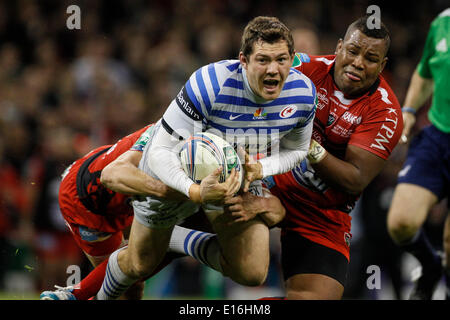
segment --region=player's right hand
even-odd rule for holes
[[[223,204],[224,200],[228,197],[230,197],[237,193],[240,187],[239,176],[238,172],[233,168],[228,178],[223,183],[219,183],[219,178],[222,171],[222,167],[220,167],[203,179],[200,185],[200,193],[201,203]]]

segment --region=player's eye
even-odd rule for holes
[[[263,64],[267,62],[267,59],[260,57],[262,58],[257,58],[256,61],[261,64]]]

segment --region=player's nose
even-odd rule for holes
[[[364,68],[363,57],[361,55],[357,55],[352,61],[351,65],[357,69],[362,70]]]
[[[273,61],[269,63],[267,67],[267,72],[268,74],[273,75],[279,73],[278,67],[278,63],[275,61]]]

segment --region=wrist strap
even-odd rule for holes
[[[403,107],[402,110],[402,112],[406,112],[410,113],[414,115],[416,114],[416,109],[415,109],[411,107]]]

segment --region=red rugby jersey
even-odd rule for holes
[[[336,86],[333,79],[334,55],[324,56],[312,56],[296,53],[297,66],[294,67],[310,78],[316,86],[317,98],[317,108],[314,123],[313,138],[323,146],[327,151],[340,159],[344,158],[347,145],[350,144],[366,150],[382,158],[387,159],[400,138],[403,126],[401,108],[395,95],[385,80],[381,76],[367,93],[355,99],[348,99]],[[281,198],[288,210],[286,223],[297,225],[306,221],[295,218],[306,214],[312,224],[317,219],[317,228],[323,230],[321,224],[343,224],[350,228],[350,218],[347,214],[339,215],[334,211],[339,211],[349,213],[353,208],[358,196],[353,196],[329,186],[317,176],[309,162],[305,160],[292,171],[273,177],[277,187],[270,188],[272,192]],[[317,210],[321,211],[320,215]]]
[[[141,136],[151,125],[149,125],[119,140],[116,144],[102,146],[93,150],[77,161],[71,167],[71,173],[68,175],[76,175],[76,179],[71,179],[66,181],[76,181],[76,196],[85,207],[96,215],[87,217],[72,214],[69,218],[69,222],[97,228],[109,232],[120,230],[131,224],[133,216],[133,209],[129,202],[130,196],[114,192],[103,186],[100,181],[101,171],[110,163],[122,154],[130,149],[140,151],[142,151],[141,145],[145,146],[145,140],[142,144],[136,143]],[[84,219],[96,220],[88,223]],[[61,187],[66,185],[64,180]],[[67,186],[68,190],[73,190]]]

